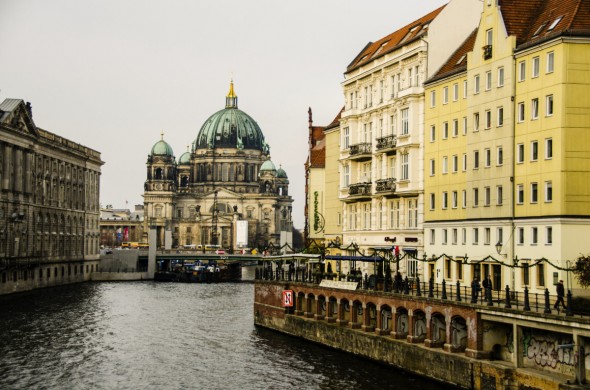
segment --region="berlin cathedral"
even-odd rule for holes
[[[292,200],[288,190],[289,181],[286,173],[281,167],[277,169],[270,158],[270,149],[259,126],[253,118],[238,108],[238,99],[232,81],[226,99],[225,108],[213,114],[205,121],[193,142],[191,148],[176,160],[172,148],[163,138],[154,144],[147,160],[147,177],[144,188],[145,233],[150,229],[156,229],[157,247],[166,249],[177,248],[204,248],[210,246],[223,249],[231,253],[257,248],[292,246]]]

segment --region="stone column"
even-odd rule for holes
[[[344,319],[345,315],[345,312],[344,305],[341,299],[337,299],[337,317],[336,322],[339,326],[343,326],[347,325],[348,321]]]
[[[371,325],[370,324],[370,314],[367,308],[366,304],[363,304],[363,314],[364,312],[362,330],[366,332],[372,332],[376,329]]]

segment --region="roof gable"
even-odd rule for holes
[[[25,104],[23,100],[19,99],[5,99],[0,105],[0,125],[10,128],[27,135],[40,136],[36,126],[33,122],[30,102]]]

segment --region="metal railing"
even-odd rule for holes
[[[419,277],[414,279],[406,278],[377,277],[373,275],[343,274],[314,272],[311,268],[297,268],[293,267],[286,270],[280,267],[272,268],[268,266],[261,268],[256,268],[255,280],[285,281],[300,282],[318,285],[323,279],[359,282],[358,290],[379,291],[387,294],[428,298],[451,302],[461,302],[475,304],[488,307],[494,307],[547,314],[563,314],[570,316],[590,317],[590,312],[584,309],[573,307],[571,290],[567,292],[565,299],[565,307],[560,307],[556,305],[559,296],[549,293],[548,288],[542,293],[530,293],[527,286],[523,291],[513,291],[507,286],[503,289],[492,289],[463,285],[458,281],[453,284],[444,282],[435,284],[432,279],[426,282],[421,281]]]

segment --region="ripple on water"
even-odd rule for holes
[[[353,389],[386,388],[443,389],[440,385],[410,378],[392,369],[312,344],[253,326],[253,284],[185,284],[142,282],[125,283],[89,283],[37,291],[29,294],[0,298],[0,389],[38,388],[43,389],[289,389]]]

